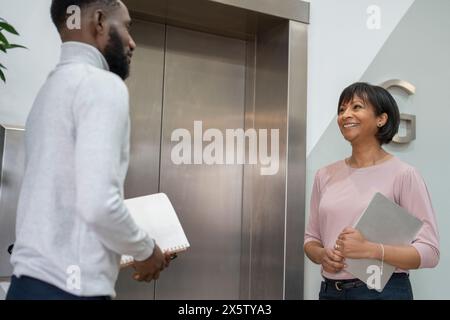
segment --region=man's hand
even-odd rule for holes
[[[324,248],[322,252],[321,263],[322,266],[324,271],[331,273],[337,273],[341,271],[345,266],[344,262],[345,262],[344,258],[342,255],[339,251],[327,248]]]
[[[161,271],[168,267],[171,260],[171,255],[167,253],[168,254],[163,254],[160,248],[155,244],[154,250],[152,255],[147,259],[143,261],[134,261],[133,266],[136,272],[133,274],[133,280],[150,282],[158,279]]]

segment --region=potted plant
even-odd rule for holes
[[[8,23],[5,19],[1,18],[0,19],[0,50],[4,52],[5,53],[7,53],[7,49],[8,50],[16,48],[26,48],[23,46],[9,43],[9,42],[5,36],[6,32],[16,35],[20,35],[19,34],[15,29],[15,28]],[[0,79],[4,82],[6,82],[6,78],[4,73],[2,69],[6,69],[6,67],[0,63]]]

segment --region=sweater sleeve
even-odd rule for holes
[[[79,86],[73,106],[73,110],[76,127],[75,139],[76,151],[76,204],[77,212],[96,234],[101,242],[109,249],[119,254],[132,256],[139,261],[147,259],[153,253],[154,241],[146,233],[135,224],[124,203],[122,194],[123,182],[120,176],[123,154],[124,139],[128,138],[129,114],[128,90],[121,80],[106,73],[89,75]]]
[[[439,237],[435,213],[432,205],[430,196],[425,183],[423,179],[416,169],[411,167],[403,174],[402,178],[400,194],[400,205],[422,221],[423,225],[412,244],[416,249],[420,255],[421,261],[419,268],[433,268],[438,264],[440,255],[439,248]]]
[[[310,208],[309,219],[305,233],[304,240],[304,244],[313,241],[317,241],[322,243],[320,233],[319,210],[320,199],[321,197],[319,172],[317,172],[314,180],[313,187],[311,195]]]

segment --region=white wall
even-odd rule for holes
[[[50,8],[51,0],[0,0],[0,16],[12,24],[21,35],[19,37],[8,34],[8,39],[12,42],[26,46],[28,50],[18,49],[9,50],[7,55],[0,52],[0,62],[7,67],[6,74],[7,81],[6,85],[0,82],[0,123],[15,125],[24,125],[27,116],[36,95],[51,69],[55,66],[59,58],[60,38],[50,19]]]
[[[342,1],[328,0],[307,0],[311,5],[311,24],[309,29],[308,104],[307,154],[308,156],[336,114],[336,106],[339,95],[344,87],[359,80],[382,46],[414,0],[346,0]],[[381,11],[381,28],[377,30],[370,30],[367,26],[368,15],[366,10],[373,5],[377,5]]]
[[[417,86],[417,94],[407,99],[395,93],[401,111],[417,115],[417,140],[405,146],[389,145],[387,149],[400,158],[418,168],[427,183],[436,213],[441,239],[441,259],[437,268],[413,271],[411,278],[415,299],[449,299],[447,272],[450,266],[450,253],[447,248],[450,239],[446,232],[450,226],[448,194],[448,181],[450,177],[449,155],[445,143],[450,133],[448,126],[449,94],[447,89],[450,78],[450,49],[448,41],[450,29],[448,17],[450,6],[449,0],[380,1],[348,0],[344,1],[312,0],[312,23],[310,27],[310,52],[308,120],[307,198],[309,202],[314,174],[319,168],[349,155],[351,151],[349,144],[343,140],[336,123],[336,112],[338,96],[344,87],[355,81],[368,81],[376,84],[394,78],[409,80]],[[321,280],[319,267],[306,260],[305,265],[305,299],[317,299]],[[367,16],[364,8],[374,4],[381,8],[381,27],[379,31],[367,29],[360,16]],[[305,216],[310,215],[308,202]],[[339,20],[345,21],[341,26]]]
[[[311,8],[311,24],[309,28],[308,85],[307,148],[306,215],[308,221],[310,193],[313,181],[315,164],[309,156],[330,123],[335,120],[338,99],[342,89],[354,82],[359,81],[364,73],[394,29],[414,1],[410,0],[347,0],[343,1],[323,0],[310,0]],[[304,299],[317,299],[321,281],[320,268],[305,257],[304,290]],[[378,5],[381,10],[381,25],[379,30],[372,30],[367,27],[367,21],[370,17],[366,10],[372,5]]]

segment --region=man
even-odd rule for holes
[[[51,15],[63,42],[60,62],[51,73],[36,99],[26,122],[26,167],[18,207],[15,245],[11,260],[14,267],[14,273],[7,299],[108,299],[115,296],[114,286],[118,275],[121,254],[132,255],[135,259],[135,281],[151,281],[159,277],[159,272],[169,265],[170,256],[164,255],[152,239],[134,223],[123,202],[123,185],[129,161],[129,120],[128,91],[123,81],[128,75],[132,54],[136,46],[129,33],[131,21],[127,8],[120,0],[52,0]],[[81,23],[78,29],[72,29],[67,22],[72,4],[81,9]]]

